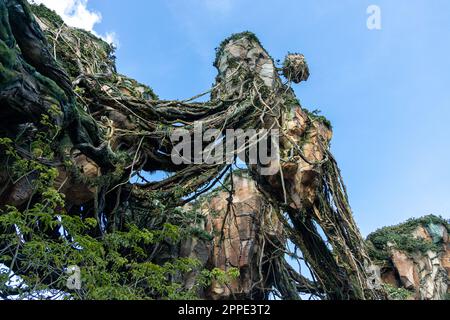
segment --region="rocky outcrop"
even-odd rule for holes
[[[202,226],[208,234],[212,235],[213,239],[210,243],[193,239],[184,244],[182,250],[182,255],[196,258],[212,268],[217,268],[224,271],[228,271],[233,268],[239,270],[239,277],[228,283],[222,283],[218,281],[213,281],[212,285],[206,290],[205,295],[213,300],[224,299],[263,299],[267,291],[269,279],[262,277],[267,274],[268,267],[271,263],[271,259],[277,259],[274,246],[277,245],[284,246],[283,229],[276,212],[271,208],[257,189],[253,180],[244,173],[228,178],[225,187],[217,190],[201,200],[199,210],[206,218],[206,222]]]
[[[434,216],[429,216],[421,219],[411,220],[401,225],[382,229],[369,236],[369,243],[373,246],[372,255],[378,262],[383,282],[391,288],[408,290],[409,294],[402,297],[411,299],[424,300],[441,300],[446,298],[449,291],[449,279],[450,271],[449,267],[450,247],[448,234],[449,226],[446,221]]]
[[[224,41],[218,50],[218,56],[215,64],[219,71],[218,83],[225,83],[222,87],[213,91],[213,98],[225,95],[233,98],[242,96],[242,90],[250,80],[247,74],[252,74],[254,81],[251,93],[256,97],[262,111],[259,119],[265,129],[279,129],[279,158],[273,159],[269,165],[249,165],[250,170],[258,179],[258,186],[265,196],[287,213],[298,236],[291,239],[302,252],[313,270],[323,269],[314,275],[326,288],[327,293],[331,299],[377,299],[381,297],[377,292],[379,282],[373,273],[363,239],[355,225],[343,182],[336,162],[329,149],[332,132],[330,123],[316,112],[310,112],[303,108],[291,88],[285,86],[277,73],[279,69],[254,35],[247,33],[235,35]],[[303,56],[299,54],[288,54],[282,70],[290,83],[297,83],[308,79],[309,73],[308,67]],[[320,236],[316,226],[320,227],[326,235],[327,240]]]
[[[69,172],[63,167],[58,168],[59,170],[59,175],[55,182],[57,187],[65,196],[67,206],[76,205],[82,206],[81,205],[93,199],[97,191],[96,188],[85,182],[90,179],[93,180],[101,175],[99,166],[92,160],[82,154],[79,154],[74,157],[74,164],[76,165],[78,176],[74,176],[74,174]]]

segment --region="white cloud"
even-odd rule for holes
[[[43,4],[54,11],[61,16],[65,23],[70,26],[86,30],[91,32],[108,42],[117,45],[118,44],[117,35],[113,32],[109,32],[104,36],[96,33],[94,29],[95,25],[101,22],[102,18],[101,13],[92,11],[87,8],[88,0],[28,0],[30,3]]]
[[[87,0],[30,0],[30,2],[38,4],[43,4],[54,11],[63,18],[67,25],[74,27],[83,29],[89,31],[93,31],[94,25],[101,22],[102,18],[101,14],[87,9]]]

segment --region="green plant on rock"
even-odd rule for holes
[[[302,109],[307,113],[309,117],[312,122],[316,122],[324,124],[327,128],[331,130],[332,129],[332,125],[330,121],[325,116],[321,115],[321,111],[317,109],[312,111],[306,110],[308,109]]]
[[[212,280],[229,281],[236,273],[203,270],[199,262],[194,259],[170,257],[158,262],[148,256],[150,252],[163,245],[175,245],[193,233],[185,224],[198,218],[185,214],[184,218],[171,219],[177,225],[167,222],[154,229],[141,228],[132,223],[128,224],[122,229],[99,236],[94,232],[98,227],[98,221],[92,217],[84,217],[81,213],[73,216],[66,211],[64,197],[54,185],[59,172],[42,161],[53,159],[54,155],[50,148],[44,147],[51,142],[58,127],[53,124],[49,115],[43,115],[41,124],[49,129],[40,131],[29,145],[32,150],[31,157],[25,157],[18,153],[14,141],[8,138],[0,138],[0,147],[6,158],[2,159],[12,170],[14,179],[28,179],[34,196],[23,206],[7,206],[0,210],[0,261],[5,267],[0,272],[0,295],[3,299],[40,298],[91,299],[198,299],[201,288],[210,284]],[[81,289],[73,291],[69,290],[66,285],[68,277],[66,273],[68,266],[79,266],[81,273]],[[197,280],[192,288],[185,288],[183,284],[183,274],[196,271],[198,275]],[[10,284],[13,278],[20,278],[20,283],[15,285]]]
[[[398,288],[388,284],[383,284],[383,287],[387,294],[390,300],[407,300],[411,298],[414,294],[414,292],[412,292],[406,289],[402,288]]]
[[[384,261],[390,258],[390,249],[393,248],[404,252],[408,254],[412,254],[417,252],[424,253],[430,251],[438,252],[443,249],[442,244],[420,238],[414,237],[413,234],[416,229],[421,226],[425,228],[434,224],[443,226],[450,230],[449,225],[444,219],[433,215],[429,215],[418,219],[411,219],[404,223],[394,226],[386,227],[378,230],[368,236],[367,240],[369,249],[369,253],[373,259]]]

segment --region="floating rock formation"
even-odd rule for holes
[[[283,299],[299,299],[305,294],[321,299],[384,299],[389,291],[381,279],[397,290],[402,287],[422,299],[440,299],[447,289],[448,253],[437,249],[448,245],[447,225],[434,222],[399,238],[373,236],[364,241],[353,218],[345,186],[336,161],[330,151],[331,123],[317,112],[309,112],[296,97],[290,85],[308,80],[309,69],[303,54],[288,54],[283,66],[277,66],[254,34],[247,32],[232,35],[219,46],[215,63],[218,72],[215,85],[208,92],[184,101],[161,100],[149,87],[116,72],[113,47],[88,32],[68,27],[55,13],[42,6],[31,6],[24,0],[0,0],[0,184],[0,262],[10,266],[11,272],[51,289],[65,291],[65,269],[75,261],[83,266],[86,286],[72,295],[76,298],[153,298],[268,299],[273,296]],[[223,137],[228,129],[272,129],[267,135],[271,151],[276,155],[267,163],[253,163],[246,157],[252,150],[251,143],[232,150],[232,162],[198,163],[194,155],[188,156],[187,162],[175,163],[171,156],[176,147],[173,132],[181,128],[192,138],[200,121],[203,133],[210,129],[218,129]],[[237,155],[244,155],[248,170],[241,172],[235,169]],[[160,181],[146,181],[153,171],[164,171],[168,176]],[[7,298],[10,290],[5,281],[0,284],[0,297]],[[419,252],[409,250],[412,238],[420,245]],[[210,94],[208,102],[197,102],[198,98]],[[310,280],[303,275],[302,267],[308,269]],[[99,288],[98,277],[107,284]],[[81,255],[90,252],[86,259]]]
[[[428,216],[423,218],[411,220],[403,224],[397,226],[384,228],[370,235],[367,240],[372,248],[370,252],[380,271],[382,280],[394,294],[404,292],[399,298],[406,298],[424,300],[442,300],[446,298],[449,291],[450,259],[450,251],[449,236],[450,226],[445,220],[434,216]]]

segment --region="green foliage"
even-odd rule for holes
[[[328,129],[332,130],[332,125],[331,123],[325,116],[321,115],[321,111],[316,109],[317,110],[310,111],[306,109],[303,108],[304,111],[307,112],[308,115],[312,122],[318,122],[324,124]]]
[[[178,230],[180,237],[184,239],[186,238],[195,237],[200,240],[209,241],[213,239],[212,235],[202,228],[206,221],[206,217],[202,215],[197,203],[192,209],[178,208],[170,208],[168,203],[164,194],[151,193],[149,198],[153,205],[155,211],[154,214],[164,220],[169,222],[173,225],[182,226]]]
[[[120,74],[115,74],[111,76],[109,75],[105,77],[98,77],[97,82],[98,80],[99,85],[105,85],[117,95],[122,95],[124,91],[128,93],[127,94],[137,98],[148,100],[156,100],[159,98],[150,87],[144,84],[140,83],[135,80]]]
[[[35,5],[31,4],[30,8],[34,15],[38,17],[48,28],[44,31],[51,50],[55,54],[55,58],[73,79],[82,73],[79,64],[80,60],[85,68],[89,61],[96,61],[98,69],[106,66],[110,67],[114,65],[114,48],[108,43],[89,32],[81,29],[73,28],[68,28],[64,23],[61,17],[55,12],[42,5]],[[96,72],[102,72],[102,70],[97,69]]]
[[[406,289],[402,288],[397,288],[391,285],[387,284],[383,284],[383,288],[387,294],[390,300],[406,300],[412,297],[414,293]]]
[[[300,107],[301,106],[300,102],[296,97],[289,93],[286,93],[284,96],[284,105],[289,108],[288,109],[296,107]]]
[[[12,68],[16,65],[17,61],[17,56],[15,50],[12,49],[8,47],[4,41],[0,41],[0,63],[1,63],[7,68]]]
[[[9,48],[7,44],[0,38],[0,86],[8,85],[13,82],[13,80],[18,78],[18,74],[13,70],[17,63],[17,59],[16,50]]]
[[[413,233],[420,225],[426,228],[431,224],[439,224],[444,226],[450,231],[449,224],[444,219],[433,215],[429,215],[418,219],[411,219],[404,223],[396,226],[386,227],[376,231],[368,236],[367,241],[368,241],[369,253],[373,259],[380,260],[385,260],[389,259],[390,255],[388,248],[388,244],[399,250],[409,253],[420,252],[425,253],[430,250],[437,252],[443,249],[439,243],[430,242],[420,238],[417,239],[413,237]]]
[[[215,268],[211,270],[203,270],[201,273],[201,278],[200,276],[201,281],[205,286],[210,284],[213,280],[214,281],[221,285],[225,285],[225,284],[229,283],[240,276],[240,272],[238,268],[231,268],[226,271],[224,271],[218,268]]]
[[[59,28],[60,26],[64,24],[64,22],[60,16],[54,11],[46,7],[45,5],[41,4],[38,5],[34,4],[30,4],[31,11],[37,16],[41,18],[45,19],[52,23],[55,27]]]
[[[162,246],[176,246],[183,240],[196,234],[190,226],[198,225],[200,217],[192,212],[180,210],[169,213],[162,201],[155,203],[161,214],[172,217],[158,227],[149,229],[130,223],[120,230],[97,236],[98,222],[94,217],[69,214],[65,208],[64,195],[56,188],[57,169],[44,164],[42,160],[54,159],[54,154],[48,146],[59,129],[52,119],[57,108],[41,118],[41,124],[48,129],[38,133],[30,144],[32,158],[24,158],[18,153],[13,140],[8,138],[0,138],[0,148],[5,155],[13,180],[28,179],[33,195],[25,205],[19,207],[7,206],[0,211],[0,262],[12,269],[23,281],[22,285],[14,290],[18,298],[29,298],[31,294],[45,293],[46,297],[52,293],[70,299],[198,299],[201,288],[210,285],[213,280],[224,284],[239,276],[237,270],[222,271],[215,269],[211,271],[203,270],[200,262],[194,259],[167,257],[157,262],[151,259],[151,252]],[[70,266],[79,266],[81,273],[81,289],[72,291],[66,287],[69,275],[65,273]],[[10,280],[9,272],[0,272],[0,296],[7,297],[11,288],[8,284]],[[196,278],[195,284],[190,289],[183,286],[185,274],[193,274]]]
[[[138,98],[156,100],[158,98],[151,88],[134,80],[116,73],[114,47],[108,43],[87,31],[79,29],[66,27],[60,17],[53,11],[47,8],[43,5],[31,5],[31,9],[35,15],[45,23],[49,29],[44,31],[51,50],[55,54],[55,58],[73,79],[86,72],[99,75],[97,80],[100,85],[107,85],[116,93],[120,95],[125,91]],[[76,88],[75,92],[80,94],[80,88]],[[106,74],[103,79],[101,74]],[[58,36],[56,40],[56,33]]]

